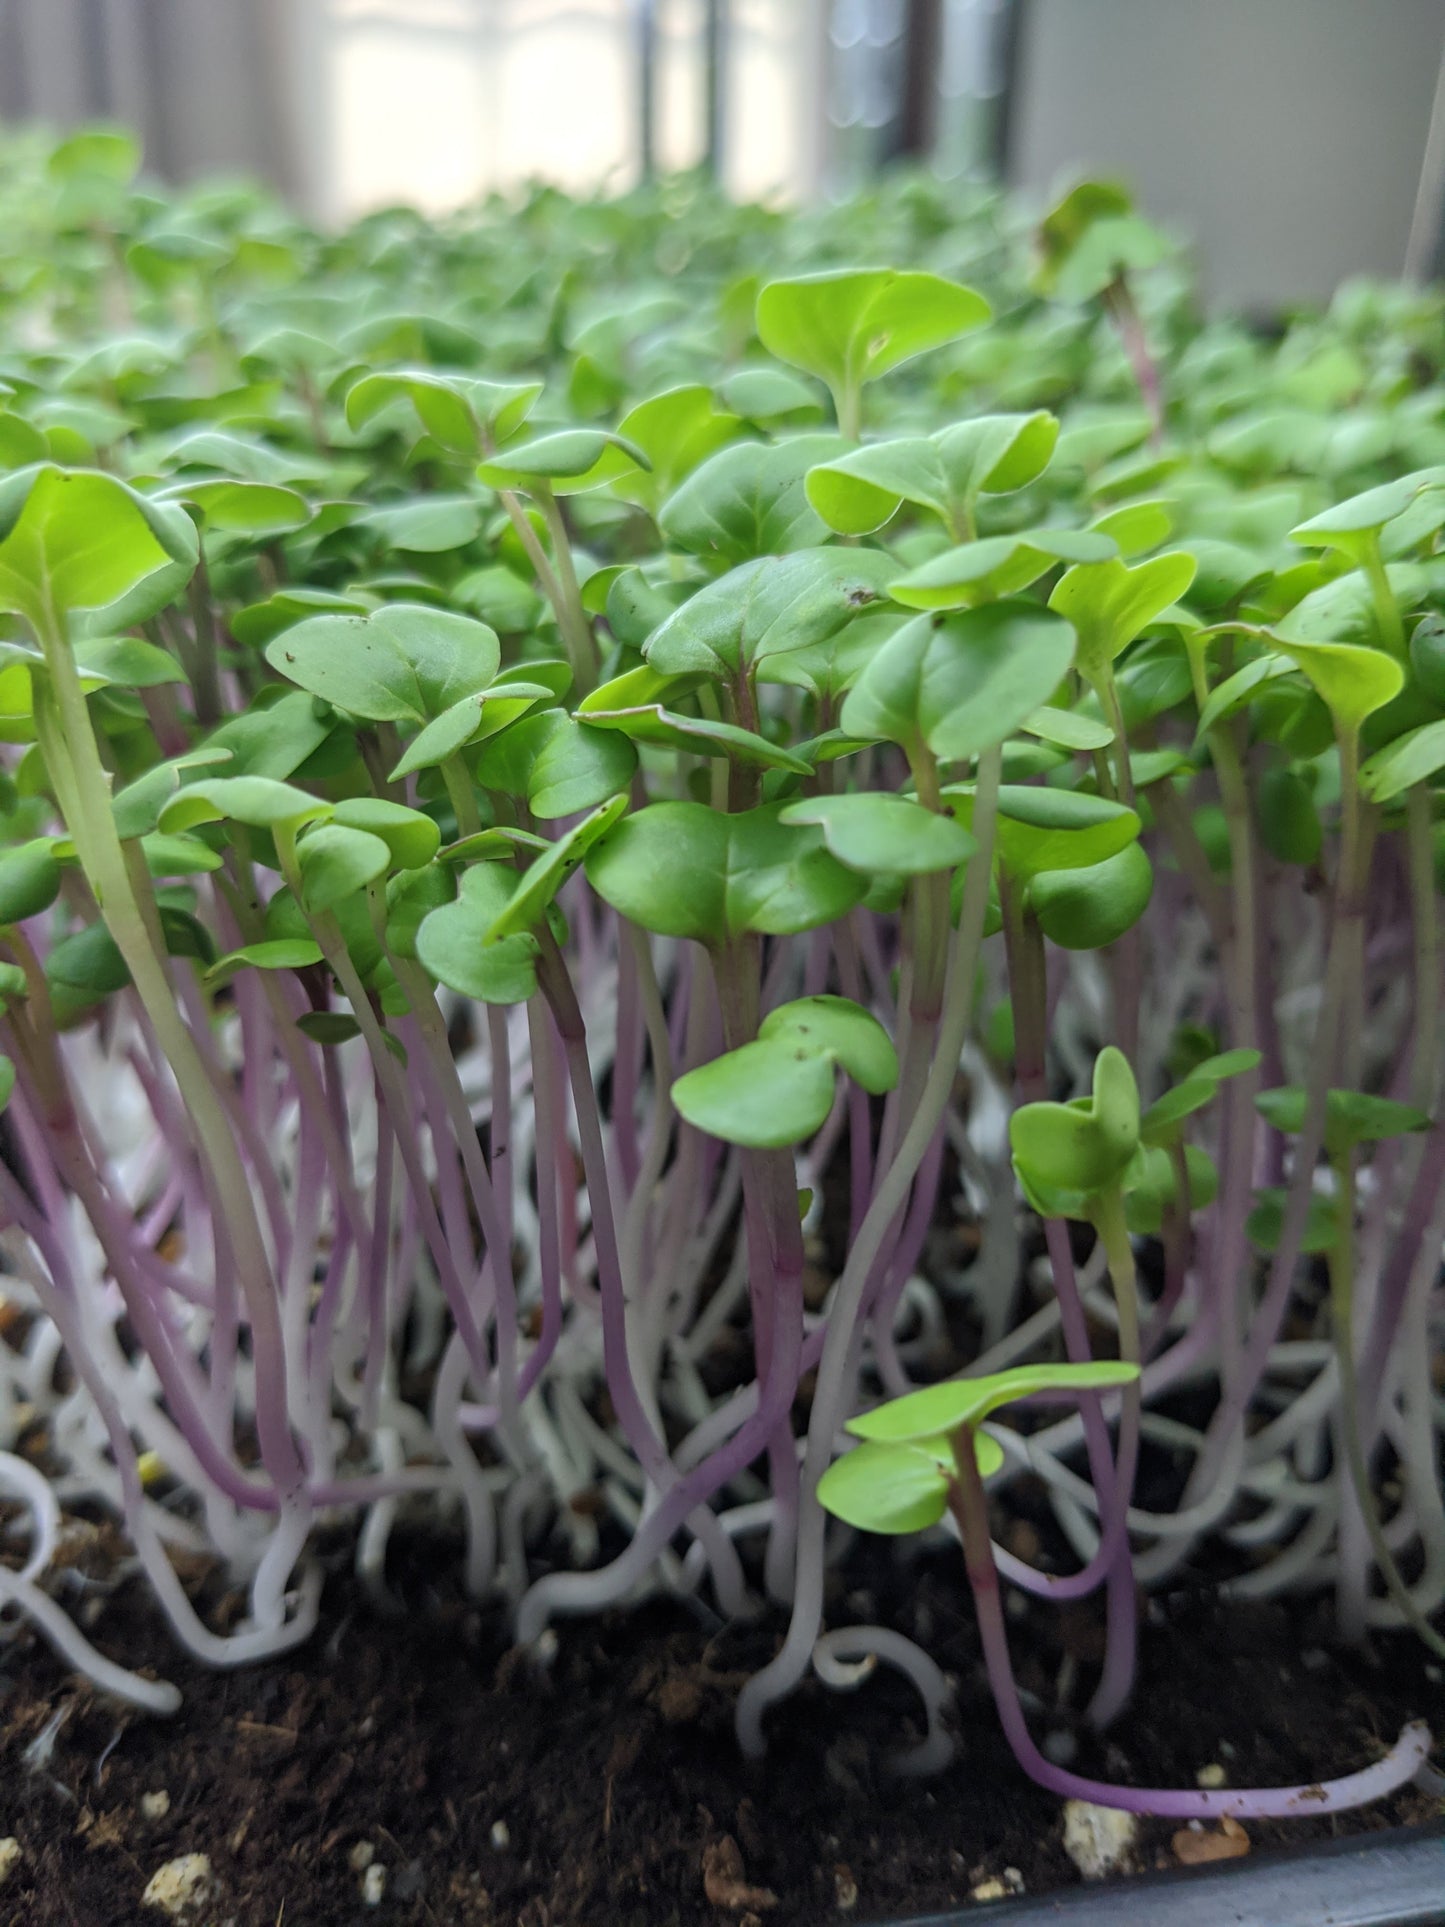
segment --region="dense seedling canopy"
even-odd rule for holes
[[[586,203],[546,190],[433,223],[395,209],[323,238],[243,186],[158,193],[124,135],[101,131],[0,153],[0,1261],[0,1484],[30,1513],[31,1550],[0,1592],[103,1686],[162,1711],[174,1692],[101,1657],[43,1587],[64,1499],[112,1505],[182,1642],[219,1665],[296,1645],[315,1622],[317,1523],[355,1519],[358,1570],[380,1598],[399,1510],[460,1524],[470,1589],[506,1601],[520,1638],[653,1587],[702,1592],[727,1617],[769,1595],[792,1615],[785,1644],[738,1701],[744,1748],[807,1669],[847,1526],[906,1534],[957,1521],[998,1708],[1023,1765],[1048,1784],[1177,1814],[1349,1805],[1409,1779],[1429,1742],[1412,1730],[1383,1762],[1341,1782],[1251,1795],[1096,1788],[1035,1750],[1013,1685],[998,1580],[1064,1597],[1102,1591],[1108,1645],[1091,1712],[1107,1722],[1133,1685],[1136,1584],[1165,1584],[1208,1536],[1244,1595],[1330,1588],[1346,1635],[1407,1623],[1439,1651],[1445,1563],[1439,1456],[1445,1141],[1439,1110],[1438,792],[1445,763],[1445,315],[1439,295],[1361,284],[1269,335],[1200,316],[1183,255],[1109,184],[1074,189],[1041,221],[992,196],[899,179],[845,207],[784,215],[730,205],[693,179]],[[1021,1470],[1043,1483],[1076,1569],[1049,1577],[992,1544]],[[240,1624],[205,1624],[175,1574],[176,1547],[217,1553],[246,1592]],[[942,1674],[917,1647],[864,1627],[846,1637],[910,1671],[944,1754]],[[1141,1445],[1173,1464],[1172,1502],[1132,1503]],[[15,1448],[40,1415],[49,1478]]]

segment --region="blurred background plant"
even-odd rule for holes
[[[1216,0],[1208,7],[1162,7],[1145,0],[643,0],[0,0],[0,122],[39,119],[61,126],[110,116],[140,131],[150,168],[174,182],[233,168],[266,178],[310,218],[332,225],[393,201],[439,212],[534,178],[575,190],[624,187],[645,173],[707,165],[734,195],[800,201],[851,191],[891,162],[923,163],[944,179],[985,178],[1035,192],[1069,168],[1127,178],[1154,217],[1177,223],[1197,242],[1210,295],[1254,308],[1325,295],[1348,274],[1427,273],[1439,254],[1445,141],[1441,18],[1436,0],[1389,0],[1388,27],[1356,0]]]

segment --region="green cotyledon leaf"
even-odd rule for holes
[[[1196,565],[1193,556],[1177,550],[1132,566],[1117,560],[1077,565],[1066,573],[1050,595],[1049,606],[1072,623],[1078,638],[1077,666],[1086,679],[1097,686],[1108,673],[1113,661],[1160,615],[1183,596],[1195,576]]]
[[[376,722],[423,724],[441,715],[460,699],[484,691],[497,675],[501,649],[495,632],[482,623],[422,604],[396,603],[363,615],[323,613],[288,627],[266,644],[266,660],[280,675],[349,714]]]
[[[489,1004],[524,1003],[536,991],[536,962],[541,950],[537,938],[526,930],[496,941],[490,934],[509,902],[517,880],[516,871],[504,863],[477,863],[463,872],[456,900],[435,906],[419,920],[414,937],[416,957],[434,980],[461,994]]]
[[[847,394],[911,358],[953,340],[989,318],[988,303],[973,290],[930,273],[887,268],[857,269],[831,269],[768,283],[758,294],[756,320],[759,337],[772,355],[824,380],[840,404]]]
[[[1082,1364],[1042,1364],[1021,1366],[987,1376],[955,1378],[902,1396],[849,1421],[846,1428],[854,1437],[878,1443],[907,1444],[953,1434],[962,1426],[976,1426],[996,1410],[1019,1399],[1072,1392],[1096,1393],[1120,1388],[1138,1379],[1139,1367],[1117,1361],[1099,1361]]]
[[[914,1442],[864,1442],[834,1462],[819,1481],[816,1495],[825,1509],[846,1523],[867,1531],[896,1536],[923,1530],[939,1522],[947,1509],[951,1475],[954,1471],[954,1449],[948,1437]],[[988,1478],[1001,1469],[1004,1459],[1002,1447],[987,1432],[975,1432],[971,1445],[980,1476]]]
[[[938,757],[952,761],[972,757],[1001,742],[1018,729],[1067,674],[1075,652],[1071,625],[1030,602],[1013,599],[936,619],[924,614],[888,636],[854,682],[840,710],[843,729],[856,738],[894,741],[913,754],[924,744]]]
[[[1010,1118],[1009,1134],[1015,1165],[1027,1181],[1038,1186],[1090,1195],[1117,1181],[1139,1145],[1140,1113],[1137,1087],[1128,1059],[1115,1046],[1106,1046],[1095,1060],[1092,1096],[1069,1103],[1043,1101],[1022,1105]]]
[[[822,643],[883,601],[893,565],[880,551],[823,548],[748,561],[700,589],[664,620],[642,647],[647,666],[660,675],[724,678],[755,669],[771,658]]]
[[[831,529],[847,534],[869,534],[886,524],[905,501],[932,510],[951,531],[969,512],[979,493],[1010,493],[1035,480],[1046,466],[1058,434],[1058,420],[1043,410],[1032,414],[983,416],[925,436],[869,443],[810,470],[806,483],[808,498]]]
[[[1002,867],[1021,882],[1041,873],[1090,868],[1118,853],[1140,835],[1141,821],[1137,813],[1125,805],[1091,793],[1039,785],[1009,783],[999,787],[996,845]],[[966,825],[971,824],[974,798],[971,786],[947,786],[943,796]]]
[[[195,526],[182,507],[152,501],[108,473],[42,464],[0,477],[0,610],[23,614],[40,631],[60,617],[91,615],[102,633],[114,634],[156,613],[175,597],[195,568],[199,550]]]
[[[849,444],[835,434],[807,434],[774,443],[745,442],[723,447],[694,469],[663,504],[657,518],[667,542],[714,568],[726,569],[764,557],[814,547],[826,537],[827,527],[807,499],[804,486],[809,471],[818,463],[844,451]]]
[[[819,796],[785,806],[780,816],[783,823],[819,825],[829,851],[842,863],[865,874],[914,875],[955,868],[971,855],[977,844],[953,817],[938,814],[905,797],[884,793],[852,792]]]
[[[785,824],[776,805],[725,816],[699,803],[679,801],[654,804],[622,820],[587,855],[587,875],[594,889],[621,914],[657,934],[688,937],[708,945],[720,945],[747,931],[790,935],[834,920],[865,895],[866,880],[832,856],[818,827]]]
[[[1115,942],[1138,922],[1149,905],[1153,889],[1153,868],[1137,840],[1095,865],[1035,874],[1028,887],[1028,905],[1047,938],[1062,948],[1074,950],[1101,949]]]
[[[711,1135],[752,1148],[780,1148],[814,1136],[826,1120],[833,1103],[836,1070],[842,1069],[872,1094],[880,1094],[896,1084],[899,1064],[892,1045],[876,1018],[845,998],[821,995],[798,1000],[771,1012],[761,1023],[757,1039],[685,1074],[674,1082],[672,1097],[681,1117]]]

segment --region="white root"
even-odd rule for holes
[[[927,1718],[927,1737],[916,1746],[890,1756],[886,1763],[890,1772],[909,1777],[932,1774],[944,1769],[954,1756],[954,1742],[943,1721],[953,1696],[951,1686],[934,1660],[912,1641],[891,1628],[860,1624],[822,1634],[813,1644],[812,1666],[819,1679],[834,1690],[853,1691],[865,1681],[880,1661],[903,1673],[917,1689]]]

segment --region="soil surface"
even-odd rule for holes
[[[103,1525],[75,1550],[76,1606],[103,1651],[178,1681],[186,1704],[171,1722],[124,1712],[80,1682],[24,1631],[0,1648],[0,1837],[15,1836],[22,1851],[0,1888],[0,1927],[101,1927],[166,1918],[141,1904],[150,1876],[180,1854],[208,1855],[215,1896],[195,1920],[249,1927],[327,1927],[376,1922],[451,1927],[807,1927],[831,1921],[879,1921],[968,1901],[975,1890],[1041,1892],[1079,1878],[1063,1849],[1060,1805],[1022,1776],[1001,1738],[981,1679],[973,1620],[956,1553],[862,1549],[830,1605],[830,1623],[880,1618],[918,1636],[957,1680],[955,1765],[929,1783],[890,1778],[885,1761],[920,1733],[919,1707],[906,1681],[881,1670],[851,1695],[810,1684],[774,1716],[770,1754],[755,1768],[739,1759],[730,1726],[735,1690],[780,1639],[778,1615],[724,1629],[677,1602],[560,1626],[547,1673],[507,1649],[503,1622],[460,1597],[452,1549],[396,1539],[390,1575],[405,1611],[387,1620],[362,1600],[339,1553],[316,1636],[299,1654],[234,1674],[211,1673],[181,1658],[140,1584],[110,1585],[119,1544]],[[1329,1648],[1324,1611],[1303,1606],[1221,1607],[1184,1592],[1149,1605],[1135,1710],[1101,1741],[1059,1708],[1060,1673],[1072,1708],[1082,1706],[1098,1641],[1096,1619],[1018,1600],[1011,1620],[1016,1662],[1038,1732],[1082,1769],[1140,1783],[1193,1785],[1202,1768],[1236,1786],[1326,1777],[1374,1759],[1410,1716],[1445,1721],[1441,1674],[1412,1640],[1380,1640],[1368,1656]],[[1352,1817],[1245,1828],[1252,1846],[1425,1819],[1432,1804],[1411,1792]],[[1144,1824],[1134,1865],[1175,1865],[1169,1824]],[[195,1584],[225,1614],[214,1576]]]

